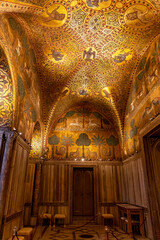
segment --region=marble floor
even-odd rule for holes
[[[35,232],[33,240],[63,240],[61,239],[70,240],[83,240],[87,239],[92,240],[139,240],[147,240],[147,238],[143,238],[140,236],[136,235],[132,236],[132,237],[125,233],[117,227],[113,228],[112,227],[108,227],[109,230],[108,239],[105,233],[105,227],[100,225],[87,225],[83,226],[69,225],[64,228],[63,226],[55,226],[57,227],[53,228],[50,226],[38,226],[35,230]]]

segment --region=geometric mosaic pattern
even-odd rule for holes
[[[83,239],[97,240],[102,239],[100,240],[105,240],[106,238],[104,227],[105,226],[93,225],[80,226],[70,225],[65,228],[56,226],[56,228],[51,230],[49,226],[48,228],[44,227],[38,227],[36,234],[34,237],[34,240],[38,238],[38,237],[42,239],[43,240],[47,239],[52,240],[59,240],[63,239],[70,240],[85,240]],[[144,237],[144,238],[138,235],[137,234],[132,237],[125,233],[120,229],[116,227],[114,228],[110,228],[109,226],[109,240],[134,240],[132,239],[139,240],[146,240],[148,239]]]
[[[28,58],[26,57],[25,69],[30,75],[30,70],[37,70],[38,74],[38,79],[37,84],[41,89],[42,115],[46,130],[45,137],[47,136],[51,123],[56,120],[63,114],[83,102],[101,107],[105,113],[111,117],[117,130],[123,135],[125,113],[132,81],[136,74],[138,64],[140,63],[146,50],[152,43],[160,31],[160,5],[159,1],[153,0],[137,0],[133,1],[125,0],[63,0],[48,1],[32,0],[9,0],[0,2],[0,11],[14,13],[10,19],[11,30],[13,35],[16,34],[19,40],[14,46],[18,55],[19,53],[21,44],[25,49],[25,56],[32,55],[31,52],[35,53],[35,66],[28,64]],[[28,88],[30,89],[32,76],[27,79]],[[26,39],[29,39],[33,49],[31,49]],[[19,59],[23,62],[21,55],[19,55]]]

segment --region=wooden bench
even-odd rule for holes
[[[55,214],[54,217],[54,226],[55,228],[56,219],[63,219],[64,228],[66,226],[65,222],[65,218],[66,218],[65,214]]]
[[[102,220],[103,220],[102,224],[104,225],[105,223],[105,219],[113,221],[112,222],[112,227],[114,223],[114,215],[109,213],[105,213],[107,214],[102,214]]]
[[[48,213],[44,213],[39,215],[39,221],[38,219],[39,225],[43,226],[41,225],[43,225],[43,220],[48,219],[49,219],[49,222],[51,226],[52,224],[52,215]]]
[[[24,240],[24,237],[22,236],[14,236],[12,237],[11,237],[7,240]],[[18,237],[18,238],[17,239],[17,237]]]
[[[24,238],[24,240],[32,240],[33,236],[33,228],[29,227],[23,227],[25,228],[21,228],[17,233],[18,236],[23,236]]]

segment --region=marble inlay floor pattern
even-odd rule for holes
[[[105,231],[104,226],[94,225],[87,225],[82,227],[74,226],[68,226],[65,228],[58,226],[54,228],[43,226],[42,227],[38,226],[35,232],[33,240],[60,240],[64,239],[69,240],[83,240],[87,239],[92,240],[107,240],[105,233]],[[137,235],[132,237],[125,233],[123,231],[118,228],[109,228],[109,240],[147,240],[147,238],[142,238],[141,236],[137,236]]]

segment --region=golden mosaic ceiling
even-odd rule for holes
[[[52,121],[73,106],[85,102],[88,104],[94,103],[95,106],[106,114],[115,117],[118,125],[123,126],[125,111],[132,80],[134,76],[137,66],[145,51],[160,31],[160,0],[130,0],[57,0],[53,1],[37,0],[21,0],[17,1],[0,1],[0,10],[3,12],[12,12],[12,16],[17,19],[26,30],[28,37],[34,48],[37,62],[37,66],[42,94],[43,116],[44,122]]]

